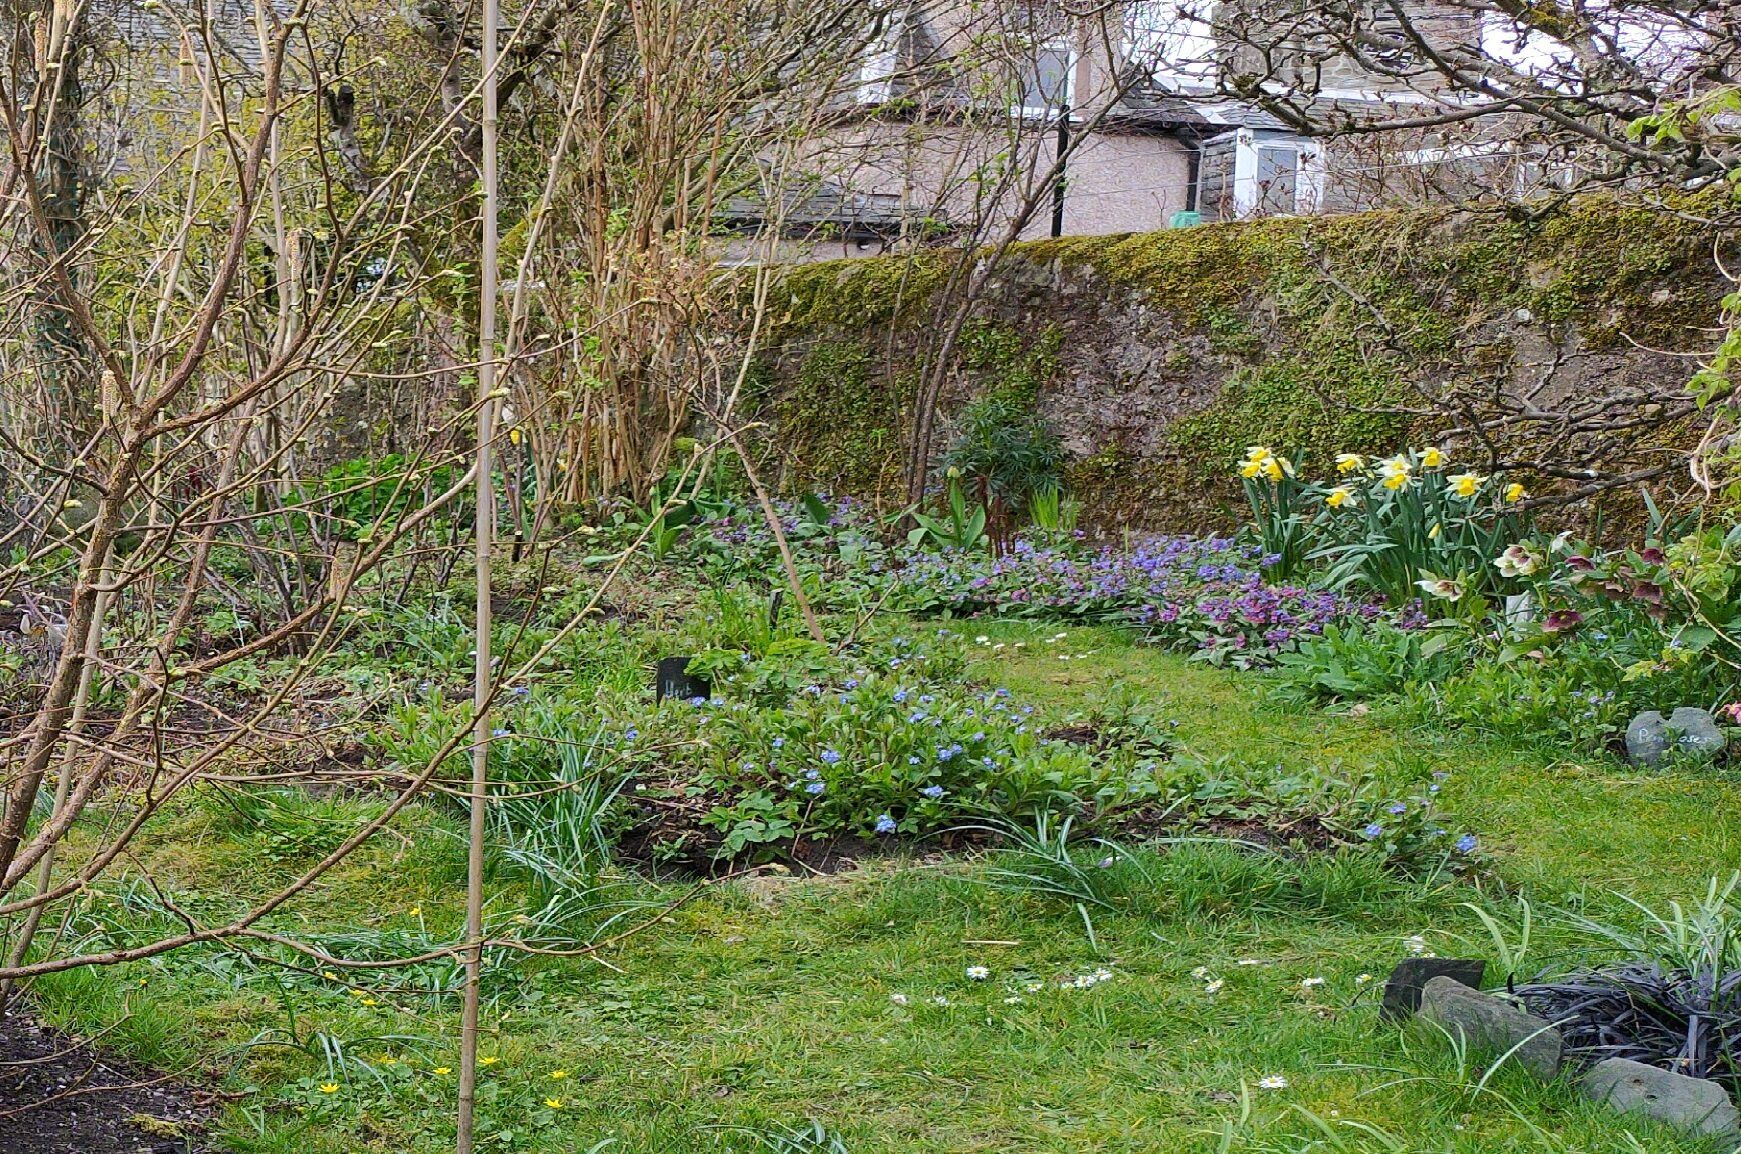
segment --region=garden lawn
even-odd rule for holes
[[[1612,910],[1614,887],[1651,902],[1700,895],[1710,877],[1741,866],[1738,783],[1694,772],[1641,773],[1606,760],[1578,764],[1553,754],[1276,702],[1265,677],[1198,667],[1105,630],[968,622],[976,674],[1059,718],[1114,682],[1151,694],[1193,753],[1372,769],[1404,788],[1445,769],[1444,807],[1489,855],[1482,886],[1388,878],[1365,856],[1292,862],[1203,843],[1144,853],[1109,870],[1114,909],[1091,910],[1093,938],[1070,905],[991,887],[985,866],[937,859],[877,863],[855,874],[712,889],[600,959],[532,962],[521,985],[504,979],[486,1013],[483,1150],[633,1154],[765,1148],[774,1129],[823,1121],[853,1154],[982,1151],[1695,1151],[1709,1148],[1597,1110],[1563,1085],[1541,1087],[1506,1069],[1477,1093],[1481,1071],[1440,1038],[1379,1023],[1376,987],[1416,934],[1438,953],[1491,950],[1467,900],[1509,914],[1518,892],[1544,911],[1567,900]],[[241,1096],[225,1117],[224,1148],[267,1154],[441,1151],[450,1147],[458,1016],[369,979],[355,992],[315,971],[284,976],[285,995],[236,981],[237,959],[215,951],[59,978],[37,987],[48,1014],[170,1068],[204,1064]],[[344,867],[301,906],[311,930],[457,928],[464,854],[452,819],[421,811],[403,832]],[[270,884],[255,845],[236,843],[217,806],[191,805],[158,858],[189,891],[235,897]],[[317,1032],[346,1044],[380,1073],[328,1078]],[[1538,957],[1555,948],[1552,931],[1538,929]]]

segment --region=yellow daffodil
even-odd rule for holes
[[[331,1094],[335,1093],[339,1090],[339,1086],[335,1083],[323,1083],[318,1087],[319,1091],[324,1094]]]
[[[1255,445],[1247,447],[1246,454],[1246,460],[1263,460],[1274,456],[1273,451],[1268,446]]]
[[[1513,482],[1506,487],[1503,494],[1504,500],[1513,503],[1523,500],[1528,495],[1527,491],[1521,483]]]
[[[1332,508],[1339,508],[1350,502],[1353,497],[1353,491],[1345,486],[1338,486],[1329,491],[1325,499],[1327,505]]]
[[[1239,472],[1241,476],[1247,479],[1255,479],[1264,472],[1264,462],[1260,459],[1249,459],[1241,465]]]
[[[1421,452],[1421,462],[1423,467],[1430,468],[1435,468],[1444,464],[1447,456],[1441,448],[1434,446],[1426,446]]]
[[[1486,479],[1473,473],[1464,473],[1450,477],[1450,484],[1453,491],[1456,495],[1466,498],[1474,496]]]
[[[1338,474],[1345,474],[1364,468],[1366,463],[1365,458],[1357,454],[1348,453],[1337,454],[1335,461],[1335,466]]]
[[[1398,456],[1384,461],[1380,467],[1385,488],[1395,491],[1404,488],[1409,484],[1413,466],[1406,457]]]
[[[547,1097],[544,1101],[544,1105],[550,1109],[555,1110],[560,1110],[563,1106],[563,1100],[558,1097]]]
[[[1430,529],[1428,534],[1429,540],[1436,540],[1440,537],[1442,529],[1442,523],[1436,521]]]

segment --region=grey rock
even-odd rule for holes
[[[1629,757],[1637,764],[1652,766],[1659,764],[1671,749],[1706,758],[1713,758],[1722,753],[1726,746],[1726,737],[1709,712],[1699,708],[1683,707],[1676,709],[1666,718],[1658,711],[1646,711],[1639,714],[1629,724],[1626,735],[1626,744]]]
[[[1478,959],[1463,959],[1412,957],[1403,960],[1395,967],[1384,988],[1380,1015],[1388,1020],[1400,1022],[1411,1017],[1420,1009],[1423,987],[1433,977],[1447,977],[1472,989],[1479,989],[1484,976],[1486,961]]]
[[[1511,1054],[1508,1059],[1546,1081],[1557,1075],[1562,1059],[1562,1039],[1559,1031],[1549,1023],[1498,998],[1475,991],[1448,976],[1431,977],[1423,986],[1420,1016],[1435,1023],[1454,1037],[1462,1037],[1471,1047],[1498,1055]]]
[[[1608,1104],[1619,1112],[1640,1114],[1700,1135],[1733,1135],[1741,1132],[1741,1114],[1725,1089],[1718,1082],[1686,1076],[1622,1058],[1608,1058],[1594,1065],[1581,1080],[1581,1089],[1588,1097]]]

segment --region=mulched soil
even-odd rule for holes
[[[182,1082],[105,1058],[91,1044],[47,1028],[20,1006],[0,1017],[0,1154],[203,1154],[211,1148],[198,1139],[210,1115],[209,1096]]]

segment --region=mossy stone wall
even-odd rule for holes
[[[1590,199],[1533,221],[1442,211],[1395,212],[1215,225],[1146,235],[1065,238],[1017,246],[999,268],[962,339],[944,401],[952,413],[981,389],[1019,383],[1070,452],[1069,479],[1091,522],[1101,528],[1196,529],[1227,524],[1239,495],[1228,474],[1247,444],[1266,443],[1322,466],[1336,451],[1388,452],[1416,438],[1439,435],[1423,397],[1454,386],[1529,389],[1545,405],[1581,390],[1643,384],[1674,393],[1694,367],[1683,354],[1709,348],[1724,284],[1712,253],[1726,243],[1691,202],[1678,212]],[[949,261],[933,254],[795,266],[782,274],[758,396],[789,489],[827,489],[891,503],[898,499],[903,421],[937,318]],[[1652,452],[1677,431],[1654,429],[1630,442],[1586,446],[1606,457]]]

